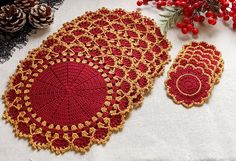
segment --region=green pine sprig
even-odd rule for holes
[[[159,15],[161,19],[160,20],[160,24],[159,22],[160,29],[162,33],[162,34],[166,34],[166,33],[170,28],[175,27],[178,22],[182,21],[183,17],[182,12],[182,8],[173,7],[169,6],[166,6],[163,10]]]

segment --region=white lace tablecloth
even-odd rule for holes
[[[173,60],[183,45],[193,40],[206,41],[215,45],[222,52],[225,63],[225,69],[220,84],[215,86],[210,101],[200,108],[186,109],[173,103],[166,95],[164,87],[164,81],[169,67],[167,65],[165,75],[155,81],[155,85],[150,95],[146,97],[141,108],[132,112],[131,116],[126,122],[124,128],[121,132],[112,135],[109,142],[104,146],[98,145],[92,146],[89,152],[83,155],[77,154],[73,152],[68,152],[61,156],[57,156],[51,153],[47,150],[33,151],[26,140],[16,138],[12,131],[12,127],[4,121],[0,121],[0,161],[78,161],[82,160],[91,161],[159,161],[176,161],[190,161],[211,159],[218,160],[236,159],[236,33],[226,24],[219,22],[216,27],[202,26],[198,39],[192,37],[191,35],[187,36],[182,35],[179,30],[174,29],[168,32],[168,38],[171,40],[173,47],[170,53]],[[10,75],[13,74],[19,61],[25,58],[28,51],[39,46],[46,37],[59,29],[63,23],[83,14],[86,11],[94,11],[101,7],[106,7],[111,9],[118,8],[123,8],[130,11],[136,9],[136,0],[66,0],[55,15],[55,22],[50,29],[39,32],[31,37],[29,43],[22,49],[16,51],[11,59],[4,64],[0,64],[0,94],[2,95],[6,87]],[[157,10],[147,6],[142,9],[143,14],[152,18],[158,20]],[[0,102],[0,115],[4,110],[4,105]]]

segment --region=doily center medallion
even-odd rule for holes
[[[201,89],[201,80],[196,76],[192,74],[185,74],[183,75],[182,75],[178,78],[176,82],[176,86],[179,91],[180,92],[184,95],[189,96],[193,96],[197,94]]]
[[[73,125],[84,122],[88,120],[98,112],[100,111],[103,106],[106,99],[107,89],[105,81],[101,74],[90,66],[86,64],[82,64],[73,62],[66,62],[64,63],[59,63],[49,67],[48,69],[44,71],[35,79],[29,94],[32,108],[35,112],[39,116],[43,119],[49,123],[60,125]]]

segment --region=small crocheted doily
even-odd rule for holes
[[[210,96],[212,90],[215,84],[219,83],[220,78],[222,74],[224,66],[224,62],[219,51],[216,50],[215,46],[208,44],[205,42],[192,42],[192,43],[184,46],[182,50],[178,55],[171,67],[168,73],[168,78],[166,81],[167,94],[178,104],[182,104],[186,107],[191,107],[194,105],[200,105],[204,104]]]
[[[71,150],[79,152],[84,152],[89,149],[93,143],[101,144],[105,144],[112,133],[121,129],[127,116],[131,110],[141,104],[145,95],[151,90],[155,77],[159,76],[163,73],[164,67],[170,60],[168,53],[171,47],[169,41],[161,34],[158,26],[150,19],[141,15],[137,12],[127,12],[121,9],[111,10],[103,8],[95,12],[88,12],[72,21],[64,24],[62,28],[57,32],[50,36],[41,44],[39,48],[30,51],[26,59],[20,62],[16,72],[11,78],[7,89],[3,98],[6,105],[6,110],[4,114],[4,118],[13,125],[16,135],[28,139],[32,147],[39,149],[49,149],[58,154]]]

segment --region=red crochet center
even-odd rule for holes
[[[189,96],[193,96],[198,93],[201,89],[201,80],[196,76],[192,74],[185,74],[183,75],[182,75],[178,78],[176,82],[176,86],[179,91],[180,92],[184,95]]]
[[[84,122],[88,120],[98,112],[100,111],[104,104],[106,97],[107,93],[107,89],[105,81],[101,74],[96,70],[86,64],[79,63],[73,62],[65,62],[56,64],[43,71],[35,80],[30,91],[30,101],[32,104],[32,108],[35,112],[39,116],[43,119],[49,123],[60,125],[72,125]]]

